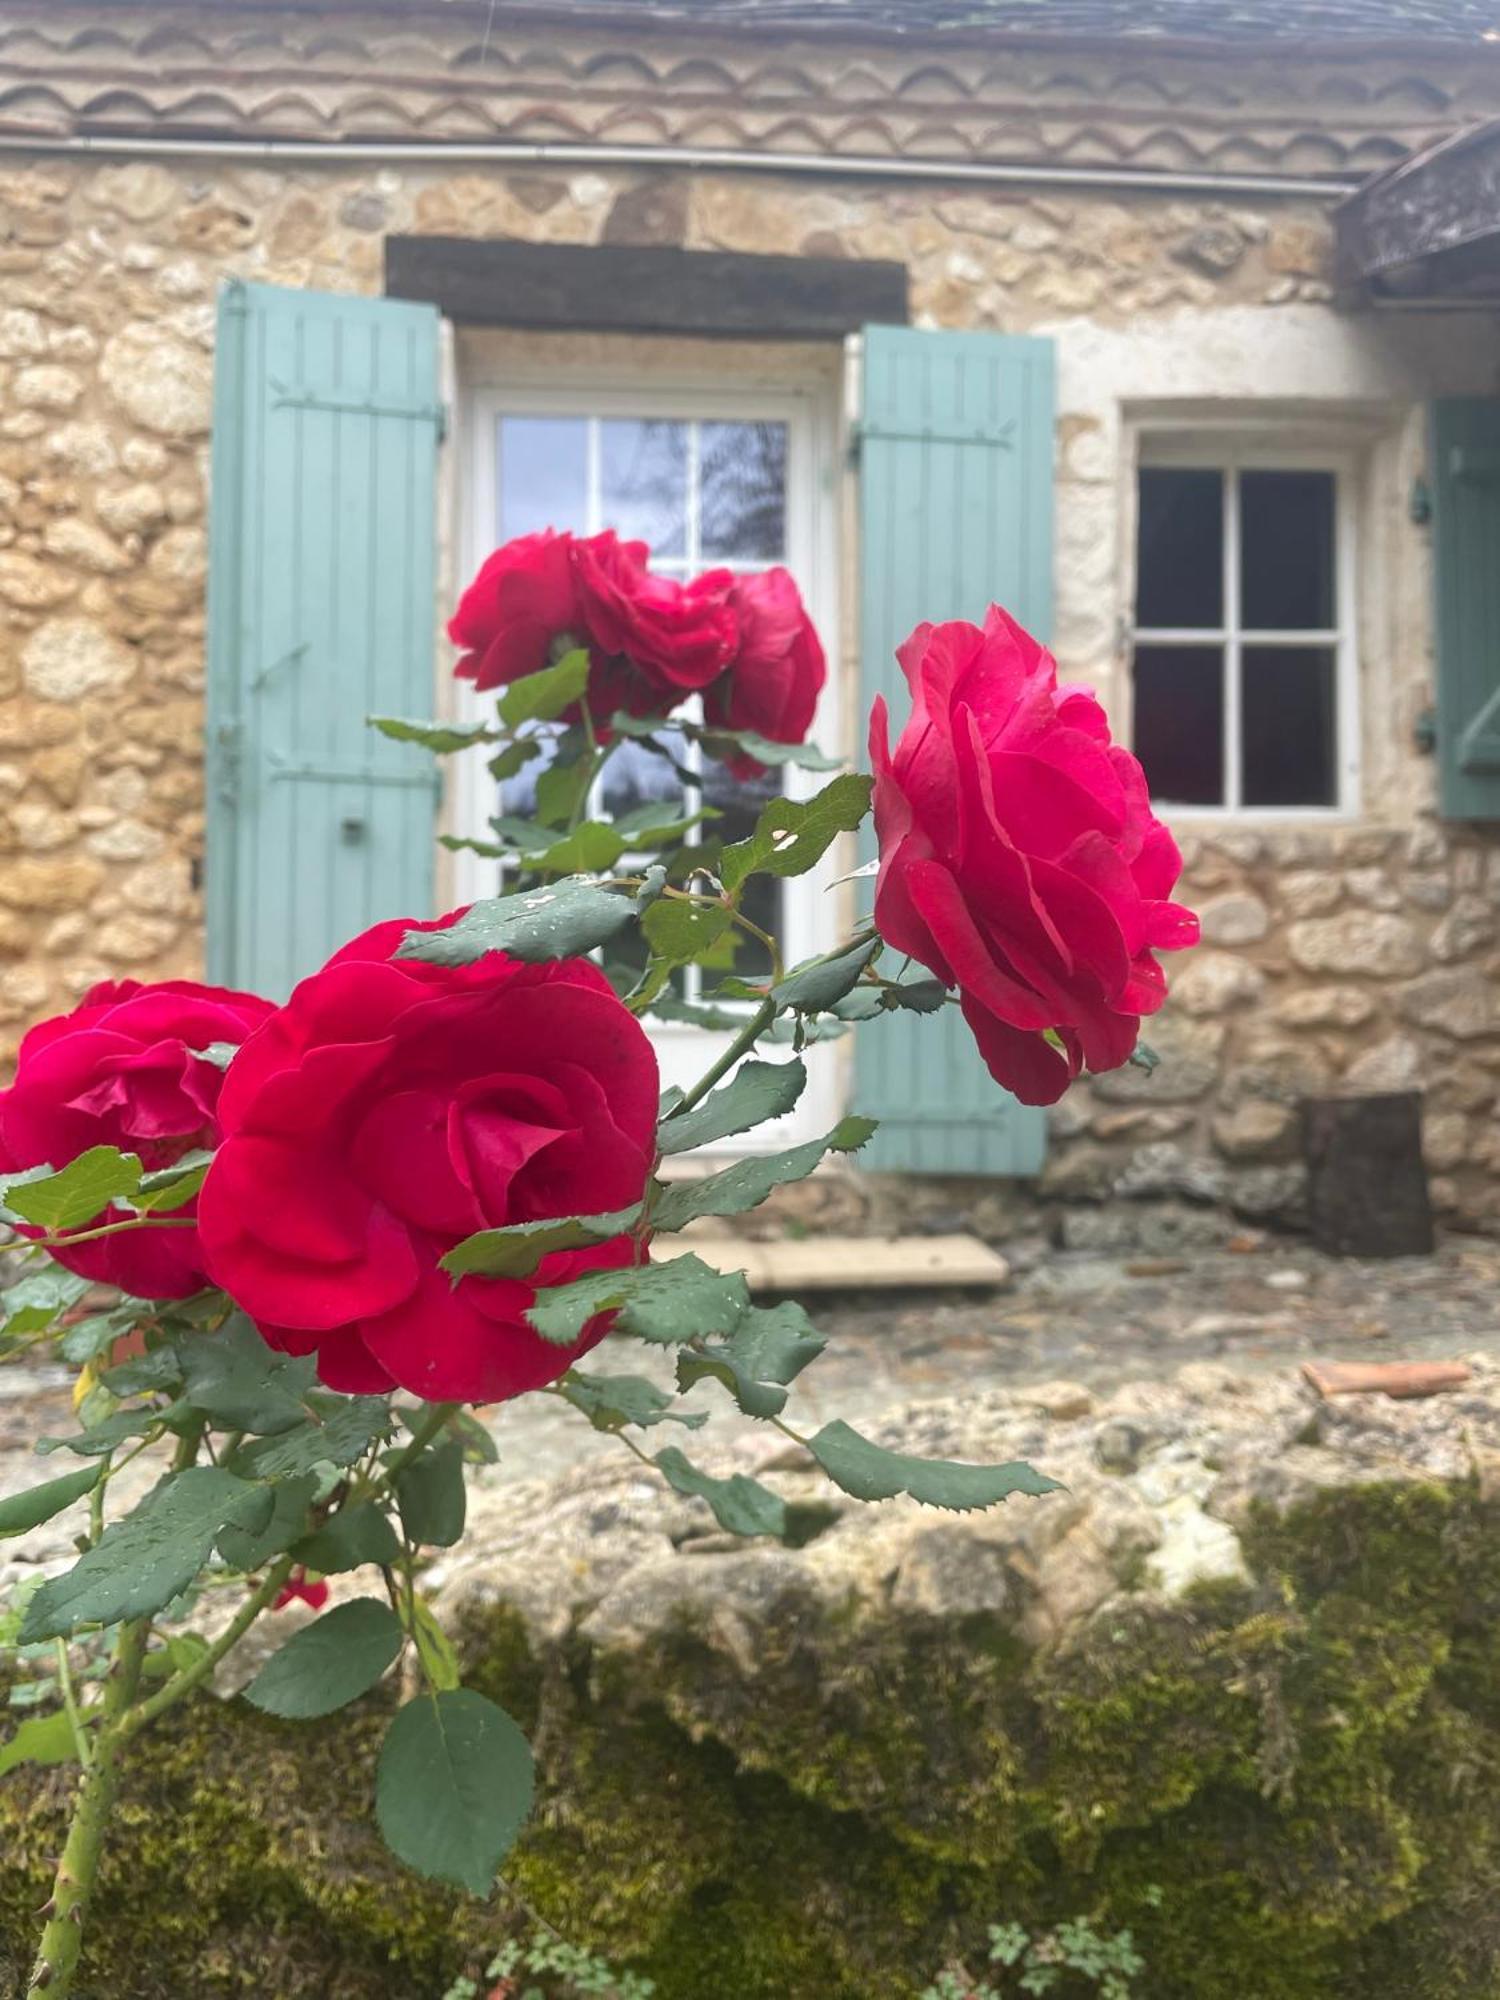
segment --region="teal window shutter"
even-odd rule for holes
[[[1451,820],[1500,820],[1500,400],[1442,399],[1433,405],[1431,467],[1437,662],[1437,742],[1441,811]]]
[[[884,692],[891,712],[893,741],[911,705],[894,649],[921,622],[962,617],[979,623],[991,601],[1000,602],[1041,638],[1051,636],[1054,376],[1052,343],[1042,338],[874,327],[864,335],[862,412],[858,436],[861,501],[861,709]],[[898,1014],[860,1025],[856,1035],[854,1105],[883,1122],[860,1162],[873,1168],[974,1175],[1027,1175],[1039,1172],[1045,1153],[1045,1120],[1039,1109],[1017,1105],[988,1075],[956,1007],[932,1018]]]
[[[430,714],[434,688],[436,459],[440,433],[438,313],[431,306],[230,282],[219,299],[212,454],[208,661],[207,960],[211,978],[279,998],[350,936],[384,917],[432,914],[437,778],[430,761],[375,734],[365,720],[371,713]]]

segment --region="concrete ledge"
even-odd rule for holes
[[[753,1241],[718,1233],[688,1231],[674,1238],[656,1240],[652,1252],[657,1261],[692,1252],[722,1269],[744,1270],[752,1291],[791,1291],[999,1286],[1009,1281],[1009,1265],[1000,1254],[976,1238],[965,1235],[882,1238],[815,1236],[799,1240]]]

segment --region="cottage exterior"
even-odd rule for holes
[[[8,1037],[107,974],[212,976],[275,992],[371,917],[438,906],[493,886],[434,834],[479,828],[488,806],[481,773],[457,767],[440,798],[421,753],[371,738],[365,714],[457,709],[439,614],[493,541],[536,524],[631,527],[675,562],[790,563],[837,660],[819,738],[852,753],[872,694],[896,681],[890,650],[920,616],[979,615],[992,594],[1052,640],[1068,675],[1096,684],[1168,806],[1206,933],[1151,1038],[1165,1060],[1074,1091],[1051,1122],[998,1101],[963,1040],[883,1022],[823,1053],[809,1116],[850,1095],[885,1118],[877,1165],[934,1174],[1036,1174],[1062,1199],[1188,1195],[1283,1219],[1300,1201],[1295,1102],[1302,1092],[1421,1087],[1439,1209],[1468,1226],[1499,1222],[1500,958],[1500,381],[1485,123],[1500,114],[1500,40],[1474,0],[1059,0],[946,7],[937,0],[308,0],[12,1],[0,30],[0,1012]],[[770,913],[798,955],[836,938],[841,898],[814,881]]]

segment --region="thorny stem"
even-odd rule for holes
[[[123,1716],[113,1732],[116,1744],[129,1741],[167,1709],[207,1678],[282,1589],[295,1563],[289,1554],[277,1561],[216,1640],[153,1695]]]
[[[67,1641],[60,1636],[56,1641],[57,1672],[65,1710],[70,1724],[78,1761],[86,1772],[93,1761],[93,1750],[78,1704],[70,1666]]]
[[[777,1010],[775,1002],[768,997],[748,1020],[721,1056],[668,1114],[668,1119],[679,1117],[695,1107],[753,1046],[773,1021]]]
[[[143,1228],[197,1228],[196,1218],[145,1214],[86,1230],[30,1238],[30,1246],[50,1251],[67,1248]]]
[[[409,1442],[391,1461],[386,1470],[387,1479],[392,1478],[425,1450],[428,1445],[463,1407],[459,1401],[431,1404],[425,1417],[411,1426],[412,1434]]]

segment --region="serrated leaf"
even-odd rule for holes
[[[254,1443],[238,1454],[238,1462],[255,1477],[275,1480],[314,1470],[319,1465],[351,1466],[376,1440],[390,1433],[392,1422],[389,1406],[382,1397],[336,1397],[322,1395],[308,1398],[308,1408],[313,1414],[292,1430]]]
[[[493,949],[530,962],[583,956],[608,940],[634,919],[632,899],[579,877],[567,879],[504,897],[477,902],[454,926],[435,932],[409,932],[395,956],[443,965],[467,965]]]
[[[423,1674],[430,1686],[440,1692],[459,1688],[460,1669],[456,1650],[427,1601],[414,1591],[401,1596],[400,1613],[403,1624],[415,1644]]]
[[[931,978],[896,982],[881,989],[881,1004],[888,1009],[903,1009],[925,1014],[936,1012],[945,1004],[948,990],[941,980]]]
[[[418,721],[386,716],[371,715],[366,718],[369,725],[391,741],[414,744],[436,755],[445,755],[459,752],[487,739],[491,733],[486,723],[456,724],[433,721]]]
[[[500,1455],[492,1435],[486,1426],[476,1418],[470,1410],[455,1410],[449,1420],[450,1427],[459,1438],[464,1447],[466,1459],[471,1463],[486,1464],[498,1464]]]
[[[9,1287],[0,1299],[0,1311],[4,1316],[0,1335],[14,1337],[42,1331],[54,1324],[59,1315],[78,1303],[91,1288],[93,1281],[55,1266],[23,1279]]]
[[[93,1490],[102,1475],[103,1464],[95,1464],[46,1482],[38,1487],[0,1500],[0,1538],[13,1537],[42,1524]]]
[[[510,683],[498,698],[498,713],[503,723],[514,729],[527,721],[551,721],[582,697],[587,685],[590,664],[588,650],[577,647],[555,663]]]
[[[559,1392],[587,1417],[595,1429],[610,1434],[628,1426],[651,1427],[670,1421],[695,1430],[707,1422],[706,1413],[677,1410],[672,1396],[644,1377],[629,1375],[586,1374],[574,1368],[558,1383]]]
[[[182,1363],[174,1346],[166,1344],[132,1356],[118,1364],[98,1367],[98,1380],[113,1395],[121,1398],[156,1391],[176,1391],[182,1383]]]
[[[316,1356],[289,1356],[270,1348],[246,1314],[235,1312],[220,1330],[181,1342],[180,1353],[185,1382],[183,1401],[224,1427],[266,1437],[280,1434],[307,1420],[306,1396],[316,1382]]]
[[[71,1721],[65,1710],[58,1710],[46,1715],[26,1718],[0,1747],[0,1776],[20,1764],[29,1762],[44,1765],[54,1765],[77,1760],[77,1747]]]
[[[731,926],[732,914],[725,906],[714,904],[700,904],[675,899],[655,901],[641,918],[641,928],[653,953],[672,966],[695,962],[714,946]]]
[[[142,1319],[152,1317],[155,1309],[149,1302],[127,1298],[102,1313],[90,1315],[63,1329],[60,1346],[63,1359],[75,1366],[83,1366],[107,1354],[116,1340],[133,1331]]]
[[[767,873],[781,877],[798,875],[813,867],[840,833],[856,829],[868,812],[873,780],[862,774],[844,773],[809,801],[773,799],[762,810],[751,838],[724,848],[718,871],[726,889],[734,892],[751,873]]]
[[[168,1412],[149,1409],[127,1409],[113,1414],[79,1433],[66,1437],[45,1437],[38,1440],[35,1451],[46,1456],[59,1449],[65,1449],[79,1456],[101,1456],[111,1452],[121,1443],[144,1435],[162,1422]]]
[[[472,1690],[457,1689],[417,1697],[397,1713],[381,1749],[375,1805],[382,1835],[397,1857],[424,1875],[457,1884],[480,1896],[488,1895],[500,1864],[514,1842],[530,1810],[534,1782],[531,1752],[521,1731],[503,1710]]]
[[[558,1345],[571,1345],[597,1312],[618,1309],[617,1330],[658,1345],[674,1345],[699,1335],[710,1336],[732,1330],[748,1304],[748,1290],[743,1273],[717,1273],[692,1254],[661,1264],[590,1273],[568,1284],[540,1291],[527,1313],[528,1321],[543,1338]]]
[[[222,1530],[216,1540],[216,1548],[227,1565],[249,1575],[296,1542],[306,1524],[308,1512],[319,1485],[315,1474],[307,1473],[271,1486],[272,1505],[269,1517],[252,1532],[244,1526],[231,1525]],[[331,1565],[317,1565],[324,1570]]]
[[[143,1213],[168,1213],[182,1207],[200,1191],[213,1158],[212,1153],[199,1149],[185,1155],[171,1166],[143,1174],[130,1206]]]
[[[838,1487],[859,1499],[870,1501],[908,1495],[922,1504],[954,1511],[969,1511],[986,1508],[1017,1493],[1037,1497],[1060,1489],[1060,1484],[1021,1461],[991,1466],[925,1459],[888,1450],[862,1437],[840,1419],[826,1425],[808,1441],[812,1454]]]
[[[107,1145],[87,1149],[64,1168],[40,1178],[11,1180],[0,1192],[0,1200],[11,1213],[53,1232],[90,1223],[114,1202],[131,1200],[141,1184],[141,1160]]]
[[[875,1130],[876,1121],[851,1115],[821,1138],[775,1154],[747,1158],[718,1173],[697,1180],[678,1183],[664,1189],[652,1208],[652,1228],[662,1232],[674,1232],[700,1216],[726,1216],[748,1211],[763,1202],[774,1188],[809,1176],[829,1152],[853,1152],[863,1145]]]
[[[546,825],[562,828],[582,812],[591,780],[591,765],[584,759],[560,757],[540,773],[536,781],[536,815]]]
[[[827,1345],[799,1303],[786,1302],[770,1308],[750,1308],[724,1344],[681,1349],[677,1362],[678,1387],[685,1391],[706,1377],[712,1377],[726,1387],[743,1413],[763,1421],[779,1414],[787,1401],[786,1387]]]
[[[772,989],[772,996],[781,1007],[813,1012],[830,1007],[856,987],[864,970],[882,947],[878,937],[861,940],[839,953],[810,960],[797,967]]]
[[[466,1494],[463,1447],[456,1439],[428,1449],[398,1470],[394,1482],[400,1516],[409,1542],[418,1546],[450,1547],[462,1536],[466,1515]]]
[[[492,1277],[529,1277],[543,1258],[556,1251],[590,1246],[630,1232],[640,1220],[643,1205],[637,1203],[631,1208],[594,1216],[573,1217],[523,1223],[482,1231],[465,1239],[440,1260],[440,1268],[454,1276],[474,1274]]]
[[[730,1079],[689,1111],[664,1118],[656,1138],[662,1154],[676,1154],[747,1130],[763,1122],[787,1114],[799,1100],[806,1083],[806,1068],[797,1058],[787,1063],[768,1063],[750,1059],[741,1064]]]
[[[743,1016],[727,1010],[684,1001],[672,994],[664,992],[653,997],[648,1011],[653,1017],[667,1022],[687,1024],[717,1032],[737,1033],[745,1024]]]
[[[614,867],[624,850],[625,843],[612,828],[599,822],[587,821],[539,851],[527,852],[523,865],[530,871],[566,876],[583,872],[596,873],[605,872]]]
[[[20,1637],[27,1643],[69,1634],[81,1623],[111,1624],[158,1611],[195,1580],[222,1528],[267,1504],[269,1496],[222,1467],[198,1466],[173,1474],[150,1492],[130,1514],[106,1527],[100,1539],[67,1573],[49,1580],[31,1601]]]
[[[781,1538],[786,1532],[786,1504],[779,1496],[746,1475],[736,1474],[724,1479],[708,1475],[693,1465],[679,1449],[670,1446],[657,1454],[654,1461],[674,1490],[686,1496],[700,1498],[708,1504],[719,1524],[731,1533],[745,1537],[770,1536]]]
[[[384,1566],[395,1562],[400,1553],[400,1541],[390,1520],[377,1503],[367,1500],[338,1510],[309,1535],[291,1545],[296,1559],[306,1568],[322,1575],[346,1573],[368,1564]]]
[[[345,1602],[325,1612],[300,1629],[268,1659],[244,1691],[245,1699],[265,1712],[287,1719],[310,1719],[330,1714],[374,1687],[400,1653],[404,1637],[399,1620],[386,1604],[367,1596]]]
[[[735,731],[710,727],[703,730],[702,739],[706,754],[715,761],[724,761],[737,752],[751,756],[759,763],[771,767],[789,765],[815,771],[838,770],[845,760],[824,754],[812,743],[792,744],[776,742],[750,731]]]

